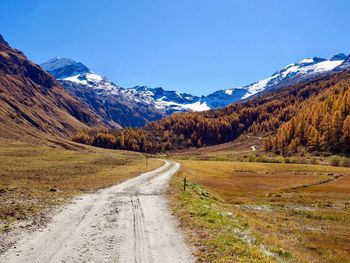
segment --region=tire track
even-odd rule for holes
[[[0,262],[12,263],[33,262],[40,263],[77,262],[108,262],[133,263],[194,262],[194,259],[185,243],[182,235],[179,231],[175,220],[168,209],[166,201],[163,196],[170,178],[181,166],[177,163],[166,160],[163,166],[151,172],[146,173],[115,186],[96,192],[98,193],[82,196],[61,210],[44,229],[25,236],[17,245],[0,256]]]
[[[133,215],[134,237],[134,246],[135,262],[138,263],[143,262],[147,263],[151,261],[149,261],[149,257],[147,253],[148,243],[149,241],[146,235],[144,223],[144,215],[141,207],[139,198],[136,196],[131,196],[131,203],[133,210]]]

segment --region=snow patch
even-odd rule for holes
[[[312,63],[315,61],[311,58],[308,58],[304,59],[299,62],[301,64],[308,63]]]
[[[264,80],[259,81],[252,85],[247,87],[248,92],[241,98],[243,99],[247,98],[259,92],[263,91],[268,83],[272,78],[273,77],[271,77]]]
[[[203,111],[210,110],[210,107],[208,107],[206,102],[200,103],[199,101],[191,104],[185,104],[183,105],[184,107],[189,109],[193,111]]]
[[[93,73],[86,73],[85,75],[87,79],[95,82],[98,81],[102,81],[103,79],[103,77],[97,74]]]
[[[226,94],[231,96],[233,92],[233,89],[229,89],[225,90],[225,92]]]
[[[178,97],[182,98],[181,94],[180,93],[176,91],[175,93]]]
[[[62,80],[74,82],[80,84],[86,85],[88,84],[87,80],[83,79],[80,79],[81,74],[80,76],[80,74],[77,75],[65,78]]]
[[[306,73],[311,70],[315,73],[332,70],[336,67],[343,63],[343,60],[339,60],[331,61],[327,60],[329,61],[325,61],[315,64],[316,65],[311,65],[300,69],[301,72]]]

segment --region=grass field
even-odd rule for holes
[[[162,164],[159,160],[150,159],[146,162],[144,156],[136,153],[106,150],[75,144],[60,142],[60,146],[35,146],[17,143],[0,142],[0,233],[9,230],[19,222],[32,220],[43,215],[50,208],[56,205],[65,203],[71,198],[77,195],[89,192],[118,183],[126,179],[137,175],[144,171],[154,169]]]
[[[286,163],[309,164],[314,164],[331,165],[333,157],[339,160],[339,164],[336,166],[350,166],[350,158],[345,156],[333,156],[324,153],[319,155],[311,154],[301,149],[299,153],[292,156],[288,156],[284,157],[273,153],[264,151],[263,146],[264,139],[261,137],[244,135],[235,141],[217,145],[200,147],[201,148],[193,148],[177,152],[171,153],[171,157],[176,159],[191,160],[196,160],[221,161],[244,162],[253,162],[276,163]],[[344,165],[344,159],[348,164]]]
[[[182,160],[182,170],[173,181],[172,205],[175,213],[179,216],[182,225],[190,234],[190,240],[198,247],[197,254],[201,262],[271,262],[275,261],[290,262],[350,262],[350,168],[313,165],[237,162],[203,161]],[[186,192],[182,192],[182,179],[186,176],[190,184]]]

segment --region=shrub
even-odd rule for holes
[[[314,159],[311,159],[310,163],[311,161],[311,164],[315,165],[319,164],[318,160],[313,158]]]
[[[340,166],[341,162],[341,158],[338,156],[332,156],[330,159],[330,164],[333,166]]]
[[[342,166],[346,167],[350,167],[350,159],[348,158],[343,158],[342,165]]]
[[[305,159],[300,157],[296,157],[292,159],[292,163],[301,164],[306,164],[307,163]]]
[[[255,155],[249,155],[248,160],[250,162],[255,162],[256,160],[257,159]]]
[[[289,158],[284,158],[283,162],[286,163],[292,163],[291,159]]]

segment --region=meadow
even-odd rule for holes
[[[19,224],[30,225],[45,218],[45,214],[52,208],[65,203],[75,196],[93,191],[116,184],[127,179],[138,175],[142,172],[151,170],[161,165],[161,161],[150,159],[146,160],[144,155],[132,152],[107,150],[61,141],[52,141],[52,143],[39,146],[34,146],[30,144],[1,142],[0,143],[0,234],[7,232]]]
[[[172,208],[186,231],[191,234],[189,239],[197,248],[197,255],[200,262],[350,262],[350,168],[319,165],[218,161],[180,160],[183,168],[173,180]],[[188,186],[185,193],[182,188],[184,176],[188,181]]]

